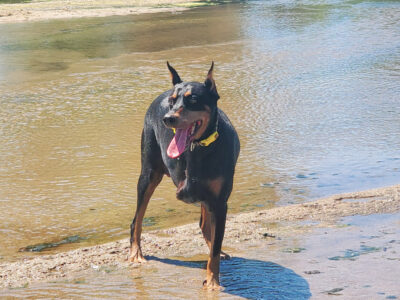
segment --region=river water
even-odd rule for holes
[[[30,254],[17,250],[30,245],[54,242],[57,252],[78,246],[62,241],[75,241],[85,245],[127,237],[136,204],[136,184],[140,170],[140,134],[145,111],[155,97],[171,86],[166,64],[167,59],[176,68],[184,80],[203,81],[211,61],[215,61],[215,80],[221,97],[220,106],[228,115],[239,132],[242,145],[229,211],[233,213],[307,201],[318,197],[399,183],[400,174],[400,3],[395,1],[253,1],[194,9],[183,13],[169,13],[132,16],[49,21],[0,25],[0,259],[12,259]],[[199,219],[199,207],[184,204],[175,199],[175,191],[169,179],[165,178],[153,197],[146,214],[145,230],[187,223]]]

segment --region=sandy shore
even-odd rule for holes
[[[71,0],[34,0],[26,3],[4,4],[0,4],[0,23],[14,23],[32,21],[37,21],[54,19],[88,17],[102,17],[116,15],[126,15],[147,13],[170,12],[176,12],[183,11],[195,6],[209,5],[209,3],[192,0],[108,0],[91,0],[87,1]]]
[[[266,237],[272,236],[287,237],[302,233],[301,227],[295,224],[303,224],[308,221],[319,221],[317,226],[328,227],[336,222],[342,217],[356,215],[366,215],[384,213],[400,213],[400,184],[392,187],[338,195],[303,204],[299,204],[259,211],[228,216],[226,231],[224,242],[224,247],[230,249],[252,243],[266,241]],[[14,262],[1,262],[0,267],[0,288],[23,286],[29,283],[53,280],[59,278],[71,278],[78,272],[101,266],[112,266],[118,268],[126,268],[130,265],[126,260],[129,248],[128,239],[52,255],[46,255]],[[208,253],[197,223],[168,229],[145,232],[142,237],[142,246],[144,254],[163,258],[180,256],[185,257]],[[282,225],[276,227],[277,223]]]

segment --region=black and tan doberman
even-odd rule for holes
[[[140,241],[143,217],[151,196],[162,179],[164,174],[171,177],[173,182],[177,188],[176,197],[187,203],[201,202],[201,211],[200,226],[204,237],[210,251],[207,267],[207,276],[204,282],[205,288],[212,289],[219,288],[219,270],[221,254],[221,248],[224,235],[227,210],[227,201],[232,191],[234,172],[240,149],[240,145],[238,135],[225,113],[216,106],[219,97],[213,77],[213,62],[204,83],[194,82],[183,82],[174,68],[166,62],[172,78],[173,88],[163,93],[152,102],[145,116],[141,145],[141,160],[142,166],[137,188],[137,209],[131,227],[131,246],[129,260],[133,262],[141,262],[145,261],[141,250]]]

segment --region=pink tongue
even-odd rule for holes
[[[167,155],[171,158],[176,158],[180,156],[185,150],[186,146],[186,144],[191,127],[190,127],[186,129],[176,129],[176,133],[174,137],[170,143],[167,150]]]

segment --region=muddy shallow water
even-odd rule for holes
[[[23,24],[0,24],[0,260],[28,254],[17,250],[21,248],[42,243],[59,244],[57,251],[75,247],[77,243],[60,243],[78,235],[80,244],[92,244],[126,236],[135,206],[136,183],[140,169],[139,146],[143,116],[150,102],[162,91],[170,87],[165,61],[169,60],[185,80],[203,80],[212,59],[216,62],[215,77],[221,98],[220,103],[238,129],[243,146],[236,174],[235,190],[230,200],[230,213],[302,201],[335,193],[392,184],[400,180],[400,129],[398,97],[400,93],[400,33],[395,26],[400,20],[400,5],[396,2],[368,1],[288,2],[284,1],[250,2],[197,9],[178,14],[165,14],[40,22]],[[146,229],[176,225],[195,220],[199,217],[199,208],[178,202],[169,179],[165,179],[155,194],[145,218]]]
[[[191,257],[170,257],[148,256],[147,264],[120,268],[116,266],[100,266],[93,264],[89,270],[68,278],[55,280],[53,282],[28,285],[1,291],[0,295],[7,296],[79,298],[89,298],[178,299],[301,299],[330,299],[334,296],[341,296],[347,299],[398,299],[400,292],[398,285],[400,252],[400,232],[399,213],[344,217],[337,223],[329,224],[317,222],[283,222],[277,225],[281,234],[268,236],[262,241],[250,241],[237,244],[228,251],[233,255],[232,259],[221,263],[221,283],[224,288],[222,292],[208,292],[200,289],[205,272],[206,256],[202,255]],[[298,234],[282,234],[290,228]]]

